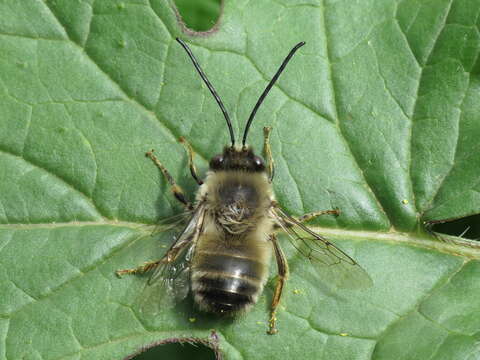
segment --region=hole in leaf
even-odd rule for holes
[[[169,344],[165,344],[153,347],[129,359],[132,360],[157,360],[164,359],[187,360],[195,359],[196,360],[215,360],[215,354],[213,350],[205,345],[185,343],[171,343]]]
[[[480,214],[470,216],[442,223],[434,224],[432,228],[433,231],[453,236],[460,236],[467,239],[480,240]]]
[[[220,15],[221,9],[221,0],[175,0],[175,3],[185,25],[188,28],[195,31],[207,31],[212,29],[216,23]]]

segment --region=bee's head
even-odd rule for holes
[[[244,146],[240,148],[228,146],[226,146],[222,154],[218,154],[210,160],[210,170],[214,171],[229,170],[237,170],[249,172],[261,172],[265,171],[265,165],[262,158],[254,154],[253,150],[249,146]]]

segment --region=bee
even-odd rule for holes
[[[329,241],[308,228],[303,223],[323,214],[339,215],[339,210],[328,210],[309,213],[298,218],[288,215],[276,202],[272,188],[274,165],[269,139],[271,128],[264,128],[264,149],[266,161],[256,154],[246,143],[249,130],[256,113],[266,96],[296,52],[305,42],[297,43],[286,57],[258,100],[251,113],[246,124],[241,145],[237,145],[230,118],[220,98],[185,41],[177,38],[177,42],[183,47],[197,71],[218,104],[225,118],[229,132],[231,144],[224,147],[223,152],[213,157],[209,163],[209,169],[204,180],[200,179],[193,161],[194,153],[188,142],[181,138],[188,154],[190,173],[199,186],[194,203],[189,202],[184,193],[167,170],[150,150],[146,155],[154,162],[170,185],[173,194],[185,207],[190,217],[182,231],[165,254],[160,260],[148,262],[137,268],[116,271],[118,275],[153,272],[147,283],[161,283],[162,295],[173,296],[177,299],[183,299],[191,292],[195,303],[200,310],[221,315],[234,316],[247,311],[258,301],[269,275],[269,264],[273,253],[277,262],[278,274],[272,300],[268,334],[277,333],[276,314],[288,274],[288,264],[276,235],[277,229],[286,232],[293,246],[321,272],[329,272],[329,279],[339,286],[354,288],[372,285],[370,278],[357,262]]]

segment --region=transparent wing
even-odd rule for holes
[[[148,236],[152,237],[161,233],[173,230],[180,232],[184,228],[186,223],[192,218],[193,214],[193,210],[184,210],[183,212],[170,216],[161,219],[155,224],[140,224],[135,227],[141,234],[140,237]],[[164,247],[164,245],[161,246]]]
[[[190,290],[190,265],[182,258],[174,264],[164,264],[160,265],[156,274],[156,278],[154,282],[148,281],[140,295],[140,311],[144,314],[150,316],[154,316],[160,313],[160,311],[174,307],[177,302],[183,300],[188,294]]]
[[[160,263],[154,270],[142,292],[140,302],[140,312],[150,315],[158,314],[163,309],[173,307],[177,301],[183,300],[188,294],[190,290],[190,263],[194,250],[196,242],[202,230],[204,213],[204,206],[200,205],[193,211],[193,215],[181,233],[176,238],[173,244],[161,260]]]
[[[317,272],[322,278],[340,288],[353,289],[366,288],[373,285],[372,280],[363,268],[352,258],[329,241],[311,230],[279,208],[275,208],[273,211],[274,216],[278,225],[286,232],[291,243],[298,252],[309,260]]]
[[[193,214],[193,210],[187,210],[175,215],[164,218],[159,221],[154,225],[148,225],[153,227],[152,235],[157,233],[166,231],[174,229],[183,225],[184,226],[187,221],[192,218]]]
[[[156,268],[148,282],[149,284],[153,284],[155,281],[165,279],[167,276],[166,270],[174,274],[179,268],[178,264],[179,259],[172,261],[167,257],[172,257],[181,258],[189,244],[194,244],[201,232],[203,225],[203,220],[205,212],[205,208],[203,204],[199,204],[193,211],[193,215],[178,237],[176,237],[174,242],[162,260],[165,263]],[[190,256],[184,260],[190,261],[190,257],[193,250],[191,249],[185,253]]]

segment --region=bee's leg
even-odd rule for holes
[[[278,243],[276,236],[273,234],[270,238],[272,242],[277,263],[278,271],[278,275],[275,288],[271,306],[271,314],[269,322],[269,330],[266,332],[271,335],[276,334],[278,331],[276,327],[276,313],[278,305],[279,305],[283,289],[288,276],[288,264],[284,254]]]
[[[312,212],[303,215],[299,217],[294,217],[295,220],[301,223],[307,222],[319,216],[327,214],[332,214],[337,216],[341,213],[339,209],[334,209],[332,210],[327,210]],[[283,224],[283,226],[287,227],[291,227],[297,224],[294,223],[285,218]],[[283,227],[278,225],[273,225],[275,229],[279,229]]]
[[[190,171],[193,178],[194,178],[198,185],[202,185],[203,181],[198,177],[196,168],[193,160],[194,156],[194,152],[191,146],[183,136],[181,138],[180,136],[180,141],[184,146],[188,154],[188,158]]]
[[[274,167],[274,163],[271,150],[269,138],[272,128],[270,127],[264,127],[264,153],[266,158],[267,164],[267,169],[269,177],[269,181],[272,182],[274,175],[275,171]]]
[[[176,260],[178,256],[185,247],[193,241],[192,238],[188,237],[184,238],[180,237],[170,248],[164,256],[159,260],[146,262],[142,265],[137,267],[137,268],[118,270],[115,272],[117,276],[121,277],[122,275],[143,274],[152,270],[163,264],[168,264]]]
[[[167,181],[170,185],[173,193],[176,199],[183,203],[188,209],[193,209],[193,205],[187,200],[180,186],[178,186],[173,178],[165,167],[161,163],[153,154],[153,150],[146,152],[146,156],[150,157],[150,158],[161,171]]]
[[[157,267],[161,264],[163,259],[155,261],[150,261],[146,262],[142,265],[135,268],[118,270],[116,271],[116,275],[120,277],[124,275],[143,274]]]
[[[319,216],[327,214],[332,214],[337,216],[340,214],[340,210],[338,209],[334,209],[332,210],[327,210],[311,212],[303,215],[297,218],[296,218],[299,222],[304,223],[302,222],[307,222]]]

